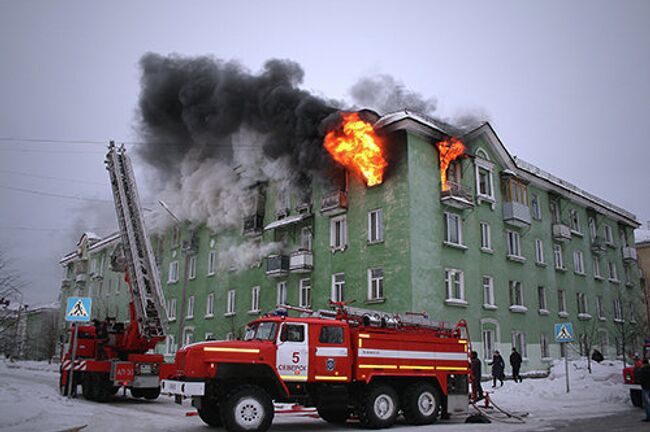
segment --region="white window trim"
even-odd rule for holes
[[[186,319],[193,319],[194,317],[195,296],[193,295],[192,295],[188,297],[188,300],[186,314]]]
[[[498,308],[495,302],[494,283],[494,278],[487,275],[483,275],[481,281],[482,279],[483,297],[483,309],[494,310]],[[485,294],[486,287],[485,282],[486,277],[489,281],[489,298],[486,299]]]
[[[462,248],[467,250],[467,246],[463,244],[463,223],[461,216],[455,213],[448,212],[444,212],[444,218],[445,216],[444,225],[445,232],[444,235],[444,244],[449,246]],[[451,217],[457,218],[458,234],[458,243],[453,242],[449,240],[451,236],[450,235],[449,226],[450,228],[449,219]]]
[[[299,306],[308,308],[311,307],[311,279],[309,278],[304,278],[299,280]],[[307,288],[308,296],[307,296],[309,301],[306,302],[304,296],[303,298],[304,289]],[[305,287],[305,281],[309,282],[308,283],[307,287]]]
[[[205,318],[210,318],[214,317],[214,293],[212,292],[206,296],[206,309]]]
[[[285,304],[288,300],[288,296],[287,285],[286,281],[281,281],[276,284],[276,304],[279,305]],[[284,297],[284,299],[281,298]]]
[[[584,266],[584,254],[579,250],[575,250],[573,254],[574,266],[574,273],[578,274],[579,275],[585,275]]]
[[[208,256],[208,267],[207,274],[208,276],[212,276],[216,274],[216,268],[217,250],[213,249],[209,251]]]
[[[340,215],[330,219],[330,247],[332,252],[337,251],[344,251],[347,247],[347,240],[348,236],[347,229],[347,215]],[[336,243],[336,231],[335,227],[337,222],[341,222],[341,244],[337,246]]]
[[[459,269],[453,268],[445,268],[444,280],[446,292],[446,298],[445,303],[452,304],[468,304],[465,296],[464,275],[464,271]],[[457,273],[459,276],[459,284],[460,296],[456,297],[452,296],[454,290],[453,283],[454,283],[453,278]]]
[[[260,296],[260,286],[256,286],[251,289],[251,308],[248,313],[254,314],[260,312],[259,302]]]
[[[380,301],[385,299],[384,288],[384,278],[383,267],[374,267],[368,269],[368,293],[367,291],[368,297],[366,298],[370,301]],[[382,292],[380,296],[373,296],[373,289],[372,282],[376,280],[381,280],[381,290]],[[382,274],[381,278],[372,278],[372,270],[381,270]]]
[[[342,301],[345,297],[345,273],[336,273],[332,275],[331,282],[331,288],[330,299],[333,301],[338,301],[335,295],[337,292],[337,285],[341,285],[341,299]],[[343,282],[336,282],[336,277],[339,276],[343,276]]]
[[[506,256],[509,260],[522,263],[526,261],[526,258],[522,255],[521,242],[521,238],[520,234],[516,231],[512,230],[506,230],[506,242],[507,254]],[[515,242],[517,251],[511,250],[510,243],[510,239],[511,237],[517,240]]]
[[[537,265],[541,265],[545,266],[546,264],[544,250],[544,245],[542,240],[540,239],[535,239],[535,262]]]
[[[493,253],[491,234],[491,227],[489,223],[485,222],[480,222],[480,238],[481,244],[480,249],[482,252]],[[483,235],[485,231],[486,237],[485,235],[487,245],[483,247]],[[484,227],[486,228],[484,232]]]
[[[227,293],[226,302],[227,300],[226,307],[226,311],[223,316],[234,316],[236,313],[236,290],[232,289],[230,289]]]
[[[479,157],[474,158],[475,164],[475,172],[476,186],[477,196],[479,203],[482,201],[487,201],[492,203],[496,202],[493,177],[493,172],[494,164],[490,162]],[[480,169],[487,171],[489,183],[490,190],[490,194],[485,194],[481,193],[480,188]]]
[[[173,299],[168,299],[167,305],[167,309],[168,321],[175,321],[176,319],[177,299],[175,298],[171,298]]]
[[[383,212],[383,208],[378,208],[368,212],[368,244],[375,244],[384,242]],[[376,223],[376,233],[372,231],[372,216],[375,215]],[[376,234],[376,238],[372,238],[375,236]]]
[[[565,271],[566,269],[564,265],[563,254],[563,250],[561,245],[555,244],[553,246],[554,266],[556,270]]]
[[[179,262],[176,260],[169,263],[168,272],[168,283],[174,283],[178,282],[179,272]],[[176,270],[171,270],[174,269]]]

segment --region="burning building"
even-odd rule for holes
[[[327,309],[329,301],[352,301],[384,311],[425,311],[430,317],[453,322],[464,317],[467,320],[474,345],[485,359],[496,349],[506,350],[515,345],[528,361],[525,366],[539,370],[561,354],[552,334],[554,322],[573,321],[578,334],[585,334],[596,322],[598,338],[594,345],[607,355],[616,356],[621,336],[617,333],[616,323],[635,321],[639,315],[635,303],[640,291],[635,257],[629,252],[633,229],[639,225],[634,215],[509,154],[489,122],[461,134],[411,110],[382,115],[367,111],[340,113],[308,95],[294,92],[278,70],[288,65],[271,65],[255,86],[248,81],[238,91],[242,98],[268,96],[262,106],[237,108],[227,119],[211,97],[230,100],[218,89],[220,82],[239,83],[238,75],[227,67],[220,68],[218,82],[203,82],[202,89],[172,89],[183,101],[197,99],[192,105],[194,118],[180,124],[177,111],[182,107],[171,104],[167,112],[153,105],[143,108],[144,116],[158,127],[149,130],[150,139],[159,142],[163,135],[178,137],[169,144],[169,152],[145,154],[174,178],[167,202],[182,223],[152,221],[152,238],[165,288],[171,335],[160,351],[171,355],[179,344],[211,338],[238,338],[243,325],[280,304]],[[115,315],[125,320],[124,283],[106,268],[117,238],[88,241],[60,261],[66,269],[62,298],[73,293],[95,296],[98,316]],[[277,103],[306,114],[302,118],[287,117]],[[281,132],[289,134],[284,144],[272,124],[282,122]],[[188,154],[193,157],[183,167],[173,161]],[[177,73],[201,74],[200,64]],[[256,86],[264,89],[253,97],[248,92]],[[233,133],[220,135],[211,132],[229,129]],[[185,154],[181,143],[193,143]]]

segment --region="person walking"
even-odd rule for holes
[[[646,418],[641,421],[650,422],[650,360],[645,359],[641,368],[635,370],[635,379],[637,383],[641,385],[642,389],[642,398],[643,406],[645,410]]]
[[[503,382],[505,375],[504,376],[505,365],[504,361],[498,350],[496,350],[493,356],[492,363],[492,367],[491,371],[493,379],[493,388],[496,387],[497,380],[501,381],[500,382],[501,386],[503,386]]]
[[[483,392],[481,384],[482,371],[482,367],[481,362],[476,351],[472,351],[470,355],[471,376],[474,401],[476,402],[484,398]]]
[[[513,379],[515,383],[523,381],[520,375],[520,369],[522,361],[522,358],[514,346],[512,352],[509,359],[512,369],[512,373]]]

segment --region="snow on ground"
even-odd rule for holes
[[[117,395],[110,403],[102,404],[86,401],[82,398],[69,400],[58,394],[58,366],[40,362],[23,362],[9,363],[0,360],[0,430],[9,432],[28,431],[61,431],[88,424],[87,431],[111,431],[115,430],[142,431],[210,431],[196,415],[186,415],[194,412],[187,402],[181,407],[167,397],[162,397],[154,402]],[[629,391],[622,383],[621,362],[592,363],[593,374],[588,374],[586,361],[575,361],[569,363],[571,392],[567,394],[565,388],[564,362],[556,361],[548,378],[542,379],[524,379],[523,383],[505,382],[503,387],[491,388],[491,382],[484,382],[484,390],[492,392],[491,396],[497,405],[512,412],[529,413],[525,424],[463,424],[463,418],[456,419],[443,427],[465,432],[492,431],[497,426],[501,432],[544,429],[550,422],[602,416],[630,410]],[[309,415],[277,414],[271,431],[343,431],[358,430],[358,425],[352,422],[343,427],[330,425]],[[399,423],[391,430],[424,430]]]

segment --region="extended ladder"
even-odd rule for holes
[[[135,309],[135,318],[140,334],[148,340],[165,336],[164,325],[167,319],[163,293],[159,275],[152,249],[147,236],[141,207],[131,163],[123,145],[118,150],[112,141],[106,159],[106,167],[109,173],[123,250],[126,260],[126,267],[133,305]]]

